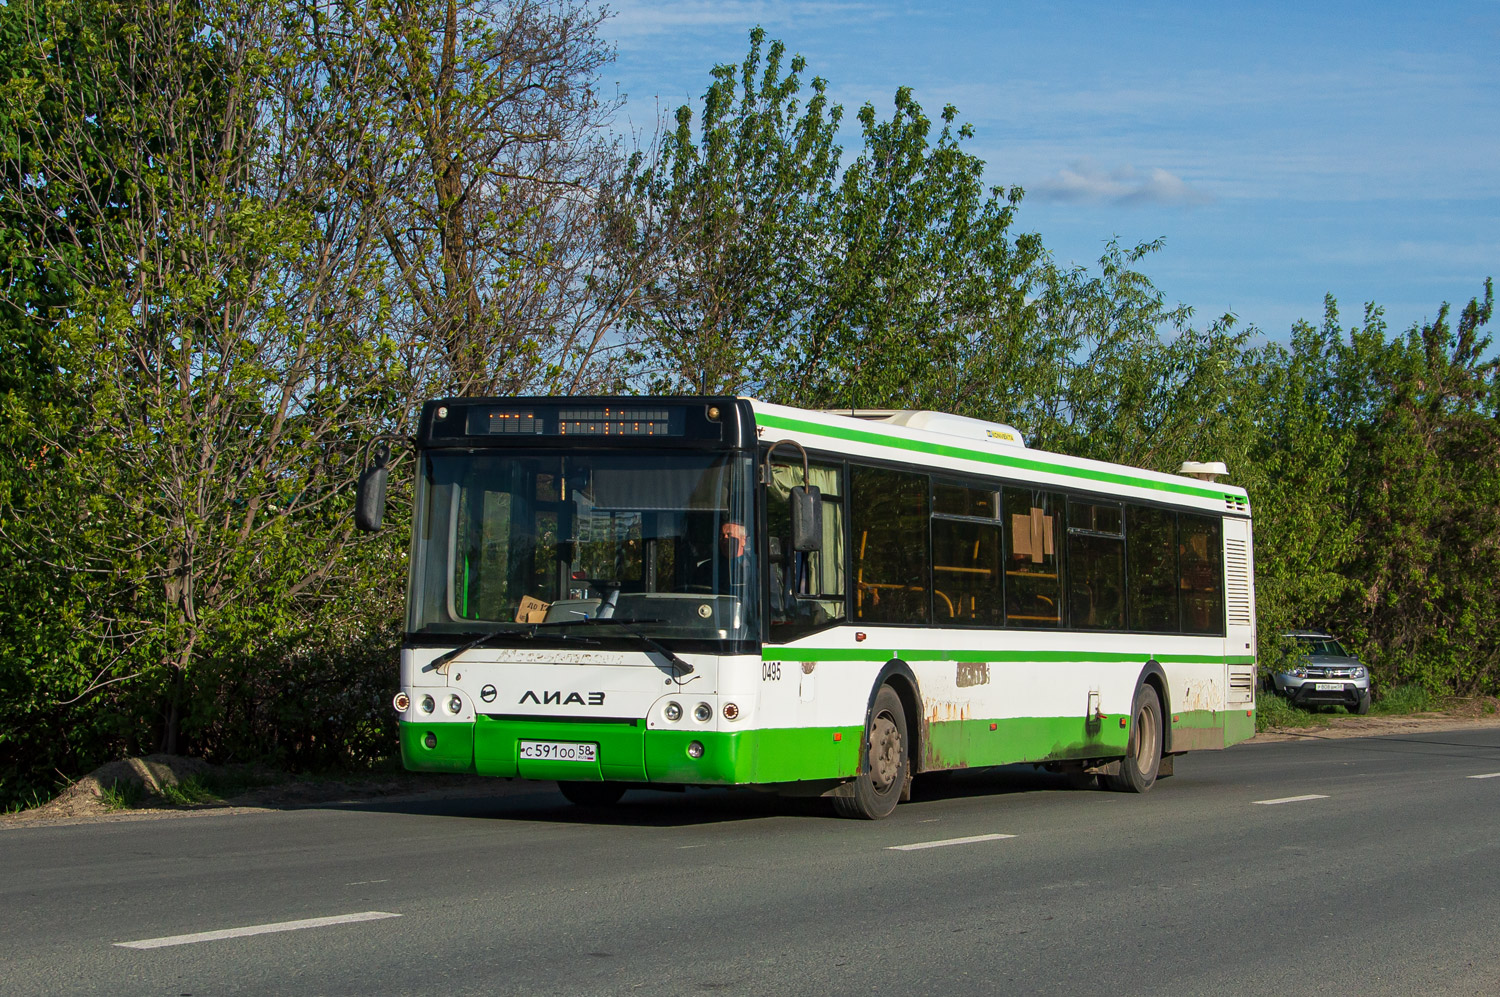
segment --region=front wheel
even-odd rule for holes
[[[1359,698],[1355,705],[1349,708],[1349,712],[1359,715],[1368,715],[1371,705],[1371,696],[1370,692],[1366,691]]]
[[[1138,693],[1126,755],[1121,761],[1119,774],[1107,777],[1111,789],[1124,792],[1145,793],[1155,784],[1159,770],[1163,751],[1162,716],[1159,696],[1152,686],[1144,685]]]
[[[861,762],[851,796],[833,798],[836,812],[841,816],[863,819],[879,819],[888,816],[899,802],[909,774],[906,719],[899,697],[889,686],[882,686],[876,696],[863,740]]]
[[[599,782],[558,781],[558,787],[563,796],[570,802],[580,807],[599,808],[611,806],[619,802],[626,788],[619,783]]]

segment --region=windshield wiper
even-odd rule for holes
[[[636,628],[635,625],[661,623],[666,621],[658,619],[625,619],[612,617],[585,617],[575,620],[558,621],[538,625],[550,627],[583,626],[616,626],[635,638],[649,649],[662,655],[683,675],[692,674],[695,670],[694,666],[681,658],[663,644]]]
[[[522,625],[519,629],[499,629],[491,631],[441,654],[423,667],[422,671],[437,671],[445,675],[448,663],[466,651],[483,646],[501,637],[518,637],[528,640],[536,639],[538,628],[547,624]],[[572,641],[597,646],[597,641],[571,634],[556,634],[557,640]]]

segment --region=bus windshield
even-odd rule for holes
[[[612,618],[654,637],[735,640],[758,638],[751,457],[743,454],[483,451],[425,453],[418,487],[408,626],[412,633],[483,633],[499,629],[536,630],[539,636],[590,620]]]

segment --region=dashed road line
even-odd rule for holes
[[[892,846],[887,846],[887,850],[913,851],[940,847],[1014,838],[1013,834],[985,834],[978,835]]]
[[[1494,772],[1496,773],[1491,773],[1472,775],[1468,776],[1469,779],[1483,779],[1500,778],[1500,772]]]
[[[1328,795],[1312,794],[1273,799],[1253,801],[1257,805],[1273,805],[1314,800],[1321,799],[1328,799]]]
[[[279,922],[125,942],[113,943],[118,947],[137,949],[150,949],[265,934],[400,917],[400,914],[380,911],[367,911],[352,914]]]

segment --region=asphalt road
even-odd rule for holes
[[[544,784],[469,798],[0,830],[0,994],[694,994],[1500,994],[1500,731],[1492,729],[1413,736],[1250,745],[1178,759],[1177,774],[1143,796],[1067,789],[1056,777],[1015,769],[966,774],[928,788],[881,823],[835,820],[821,801],[788,801],[749,792],[637,793],[607,815],[584,816]],[[162,938],[361,914],[364,919],[163,945]]]

